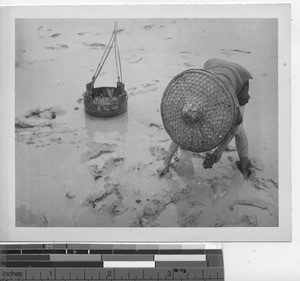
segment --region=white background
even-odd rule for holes
[[[284,2],[292,4],[292,74],[291,78],[292,82],[292,241],[291,243],[228,243],[224,244],[224,256],[226,281],[272,281],[300,281],[300,275],[300,189],[297,174],[300,169],[300,165],[298,158],[300,155],[300,150],[298,146],[300,142],[299,118],[300,94],[300,89],[298,81],[300,72],[300,24],[299,20],[300,8],[300,2],[296,0]],[[47,0],[42,1],[18,0],[0,0],[0,5],[39,5],[88,4],[125,4],[129,1],[95,1]],[[143,1],[130,1],[129,4],[157,4],[162,3],[167,4],[184,3],[227,3],[224,1],[154,1]],[[247,3],[282,3],[282,1],[247,1]],[[245,1],[230,1],[230,3],[246,3]]]

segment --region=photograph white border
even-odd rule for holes
[[[0,38],[1,42],[0,55],[0,117],[1,127],[4,133],[0,140],[1,167],[0,172],[0,241],[48,241],[115,242],[200,242],[265,241],[291,241],[291,187],[290,154],[291,132],[290,111],[291,107],[290,100],[290,64],[290,5],[285,4],[247,5],[227,5],[221,8],[216,5],[158,5],[90,6],[28,7],[10,7],[0,8]],[[37,228],[15,227],[15,150],[14,113],[15,101],[14,97],[15,89],[15,34],[14,23],[16,18],[187,18],[278,18],[278,98],[279,110],[278,114],[279,168],[279,227],[262,227],[242,228],[238,227],[206,228],[109,228]]]

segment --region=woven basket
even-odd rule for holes
[[[190,69],[181,73],[171,80],[163,94],[161,102],[161,114],[164,126],[171,139],[182,148],[194,152],[203,152],[208,151],[218,146],[228,133],[230,129],[234,126],[237,114],[237,108],[232,94],[227,91],[222,81],[212,73],[201,69]]]
[[[115,116],[121,114],[127,110],[127,104],[128,96],[125,90],[121,90],[116,87],[104,87],[94,88],[90,89],[87,85],[87,89],[84,95],[84,102],[85,110],[88,114],[96,116],[105,117]]]

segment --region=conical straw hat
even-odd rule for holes
[[[191,69],[183,72],[173,78],[165,90],[162,97],[161,104],[161,114],[164,126],[171,139],[182,148],[194,152],[203,152],[208,151],[219,145],[234,125],[237,113],[237,110],[233,96],[226,88],[222,81],[212,73],[204,70],[196,69]]]

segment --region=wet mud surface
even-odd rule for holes
[[[278,227],[278,189],[277,151],[274,143],[277,137],[276,100],[272,86],[276,80],[274,51],[266,52],[263,44],[269,47],[270,43],[264,35],[271,31],[258,22],[260,33],[250,30],[239,42],[233,42],[240,27],[233,23],[225,35],[215,36],[220,23],[213,21],[203,21],[200,28],[196,20],[160,20],[131,23],[121,20],[119,24],[123,29],[119,37],[123,65],[125,86],[129,96],[128,111],[119,116],[111,118],[99,118],[85,114],[82,94],[98,62],[97,50],[102,52],[110,36],[111,26],[109,21],[102,25],[93,25],[87,20],[74,31],[73,25],[49,20],[33,20],[21,26],[17,24],[16,47],[16,108],[15,131],[16,161],[16,226],[37,227],[260,227]],[[178,149],[168,173],[160,178],[156,172],[162,165],[169,147],[170,139],[164,129],[160,115],[160,99],[165,88],[173,77],[185,69],[201,66],[211,57],[233,59],[251,70],[258,82],[251,85],[251,99],[246,108],[244,120],[250,148],[251,176],[245,180],[237,168],[238,157],[234,142],[229,145],[219,162],[211,169],[203,169],[204,154],[193,153]],[[115,72],[115,65],[109,62],[101,78],[101,85],[112,85],[108,75]],[[249,40],[260,36],[260,47]],[[31,83],[43,79],[44,83],[42,91],[39,83]],[[32,43],[24,34],[33,33]],[[265,96],[255,96],[255,92],[263,92]],[[251,116],[256,116],[260,122],[255,122]],[[160,44],[152,45],[158,39]],[[259,63],[262,56],[264,64]]]

